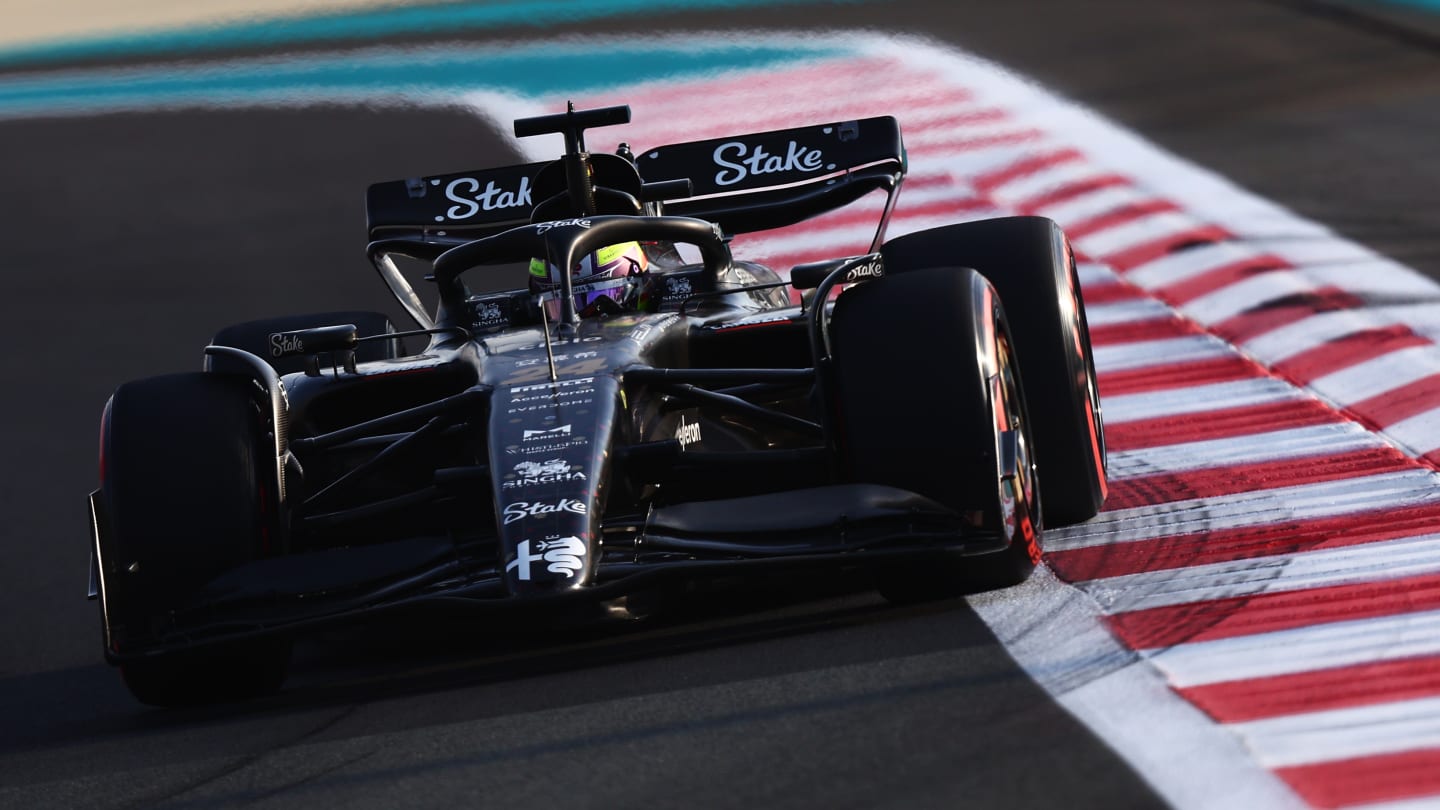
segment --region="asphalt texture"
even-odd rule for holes
[[[897,610],[867,592],[779,583],[654,622],[595,627],[504,626],[431,616],[325,635],[300,646],[288,689],[274,698],[213,709],[162,711],[140,708],[101,659],[96,608],[86,600],[86,492],[95,485],[97,421],[106,395],[124,379],[199,367],[205,340],[224,324],[283,313],[340,309],[396,310],[363,259],[363,186],[372,180],[509,160],[510,150],[485,123],[460,110],[321,107],[282,110],[186,111],[0,122],[1,318],[13,348],[0,354],[0,445],[6,470],[0,505],[0,807],[416,806],[465,805],[876,807],[1147,807],[1160,803],[1138,777],[1031,683],[963,601]],[[722,14],[666,15],[648,24],[659,29],[869,29],[924,34],[1005,63],[1261,194],[1440,278],[1440,151],[1440,46],[1426,27],[1340,5],[1256,0],[1164,5],[1134,0],[931,3],[905,1],[749,10],[742,21]],[[609,20],[573,33],[635,32],[635,20]]]

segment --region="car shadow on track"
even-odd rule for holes
[[[299,648],[288,690],[264,703],[274,708],[359,703],[453,690],[486,690],[505,693],[505,701],[479,701],[457,714],[453,703],[446,711],[447,722],[565,706],[557,695],[573,694],[579,703],[601,694],[609,700],[921,654],[963,646],[996,644],[992,635],[962,601],[907,608],[892,608],[857,580],[796,582],[792,577],[670,599],[660,613],[642,620],[588,621],[565,617],[497,625],[493,619],[453,618],[442,621],[396,621],[373,624],[319,638]],[[515,689],[535,678],[564,683],[579,677],[591,688]],[[916,625],[943,625],[947,632],[931,632]]]
[[[962,600],[901,608],[890,607],[858,579],[797,580],[792,577],[716,588],[669,599],[664,609],[644,620],[550,617],[535,620],[414,613],[331,631],[298,642],[288,686],[276,696],[234,704],[166,710],[147,709],[129,698],[115,670],[102,665],[0,679],[0,710],[14,721],[0,738],[0,776],[5,772],[4,757],[21,751],[74,746],[88,740],[162,736],[190,728],[396,700],[408,701],[407,712],[386,712],[385,731],[564,707],[567,700],[618,699],[964,648],[996,645],[995,639]],[[472,694],[446,701],[426,698],[449,692]],[[533,679],[545,679],[553,688],[527,689]]]

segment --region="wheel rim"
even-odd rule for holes
[[[1037,521],[1040,512],[1036,471],[1031,450],[1030,427],[1017,377],[1008,331],[1002,321],[998,321],[995,337],[997,366],[994,408],[998,435],[1010,434],[1015,456],[1014,475],[1005,475],[1004,460],[996,456],[1001,468],[997,472],[1001,527],[1009,541],[1024,543],[1032,560],[1038,562],[1039,555]]]

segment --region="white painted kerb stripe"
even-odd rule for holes
[[[1119,324],[1170,319],[1179,317],[1175,311],[1163,303],[1148,297],[1137,297],[1132,299],[1104,304],[1086,306],[1086,320],[1091,329]],[[1116,345],[1112,343],[1096,345]]]
[[[1042,197],[1068,185],[1093,180],[1104,175],[1096,167],[1083,160],[1076,159],[1054,164],[1010,179],[992,188],[989,193],[999,202],[1020,208],[1030,200]],[[969,178],[956,178],[964,181]]]
[[[1171,366],[1183,363],[1237,355],[1236,351],[1228,344],[1216,337],[1209,335],[1195,335],[1150,341],[1098,346],[1093,349],[1094,361],[1098,373],[1158,366]]]
[[[1108,425],[1117,425],[1133,421],[1290,401],[1299,401],[1309,398],[1290,383],[1274,378],[1263,377],[1133,394],[1103,397],[1104,422]]]
[[[1389,446],[1371,432],[1352,422],[1339,422],[1248,435],[1109,453],[1109,478],[1117,480],[1155,474],[1208,469],[1336,454]]]
[[[1076,273],[1083,290],[1087,290],[1091,287],[1117,283],[1119,279],[1118,274],[1110,266],[1100,263],[1084,261],[1076,261]]]
[[[1161,257],[1134,268],[1124,275],[1126,279],[1145,289],[1157,291],[1223,267],[1263,256],[1263,252],[1245,244],[1230,242],[1221,242],[1191,248]]]
[[[1395,320],[1378,318],[1373,310],[1340,310],[1311,316],[1254,337],[1241,344],[1246,351],[1265,362],[1273,364],[1318,347],[1332,341],[1356,333],[1395,325]]]
[[[1103,258],[1139,246],[1201,227],[1207,224],[1189,213],[1177,212],[1160,212],[1140,216],[1135,219],[1074,239],[1075,244],[1089,256]]]
[[[1426,611],[1317,625],[1274,632],[1176,645],[1167,649],[1146,651],[1149,658],[1167,674],[1174,685],[1179,688],[1305,672],[1426,655],[1440,654],[1440,611]]]
[[[1213,324],[1260,307],[1271,301],[1314,291],[1316,287],[1294,272],[1286,271],[1271,271],[1248,277],[1182,304],[1180,308],[1186,315],[1204,324]]]
[[[1386,754],[1431,747],[1440,748],[1440,697],[1436,697],[1354,707],[1232,724],[1230,728],[1240,733],[1266,766],[1275,768]]]
[[[1317,378],[1310,383],[1311,388],[1340,405],[1347,406],[1399,388],[1416,381],[1440,373],[1440,347],[1433,345],[1421,345],[1398,350]]]
[[[1147,203],[1158,202],[1153,195],[1130,186],[1122,185],[1103,187],[1076,197],[1037,208],[1035,214],[1056,220],[1063,227],[1112,212],[1127,206]]]
[[[1384,429],[1383,434],[1419,455],[1425,455],[1440,448],[1440,408],[1434,408],[1400,421]]]

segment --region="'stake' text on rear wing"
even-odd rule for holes
[[[905,154],[897,120],[887,116],[676,144],[652,149],[635,158],[639,177],[622,184],[630,192],[642,182],[690,181],[690,196],[666,201],[665,213],[708,219],[730,234],[787,226],[852,202],[872,190],[896,191],[905,173]],[[549,161],[377,183],[367,189],[367,214],[370,238],[446,236],[482,238],[531,221],[536,204],[536,181]],[[604,168],[612,179],[619,160],[606,154]]]

